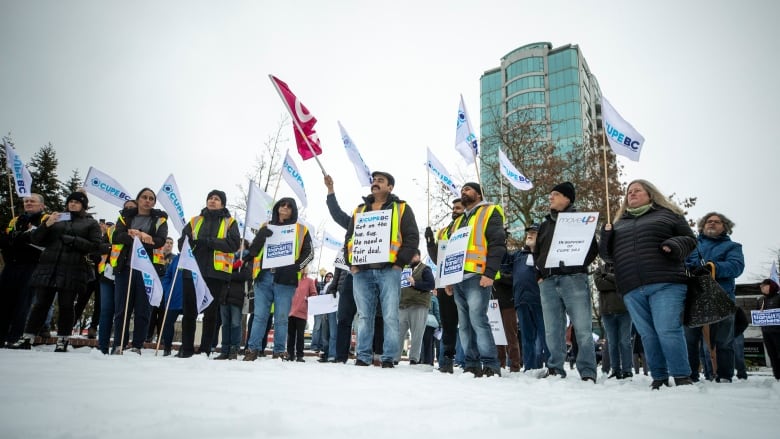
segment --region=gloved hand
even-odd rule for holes
[[[427,243],[431,245],[435,244],[434,235],[434,234],[432,230],[429,226],[425,228],[424,236],[425,238]]]
[[[258,235],[262,237],[266,238],[273,235],[273,231],[267,228],[267,227],[263,227],[258,231]]]
[[[65,234],[61,236],[61,238],[62,242],[67,245],[73,245],[73,244],[75,241],[75,236]]]

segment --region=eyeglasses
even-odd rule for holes
[[[707,224],[722,224],[724,223],[720,220],[708,220],[704,223]]]
[[[292,209],[292,204],[287,202],[283,202],[279,204],[279,208],[284,207]]]

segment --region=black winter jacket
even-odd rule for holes
[[[780,308],[780,294],[776,293],[771,293],[759,298],[759,310],[768,310],[773,309]],[[780,333],[780,324],[775,326],[765,326],[761,327],[762,333],[767,333],[776,334]]]
[[[24,213],[12,219],[9,224],[10,230],[8,233],[0,232],[0,249],[6,266],[17,265],[33,265],[37,264],[41,254],[41,250],[30,245],[31,241],[31,231],[29,227],[39,227],[45,214],[42,212],[31,214]]]
[[[240,307],[243,307],[247,289],[247,282],[251,281],[252,275],[252,265],[245,265],[239,268],[234,268],[231,274],[231,279],[226,288],[222,288],[222,296],[218,302],[222,305],[232,305]]]
[[[683,217],[663,207],[653,205],[651,209],[643,215],[635,217],[626,212],[619,220],[615,222],[611,231],[601,230],[600,255],[605,262],[614,264],[618,292],[624,294],[644,285],[660,283],[686,283],[687,279],[684,262],[689,253],[696,247],[696,240],[690,227]],[[660,248],[666,244],[672,249],[672,253],[666,253]]]
[[[45,222],[32,232],[31,240],[32,244],[45,247],[41,254],[38,265],[32,275],[31,285],[35,287],[48,287],[66,290],[78,291],[86,287],[86,283],[94,278],[93,266],[88,262],[87,255],[98,250],[101,240],[101,230],[97,221],[83,213],[71,212],[71,220],[55,222],[50,228]]]
[[[115,273],[120,273],[129,268],[130,263],[130,259],[129,255],[132,249],[134,239],[129,235],[128,230],[132,228],[133,221],[138,215],[138,208],[125,209],[117,220],[112,240],[113,244],[123,244],[123,247],[117,259],[117,265],[114,269]],[[168,234],[167,213],[158,209],[152,209],[149,215],[151,222],[149,230],[140,230],[152,236],[153,244],[142,244],[150,257],[155,250],[164,246]],[[164,275],[164,264],[156,264],[155,268],[160,276]],[[157,224],[160,219],[165,219],[158,228]]]
[[[564,266],[562,261],[560,266],[556,268],[545,268],[546,262],[555,230],[557,218],[557,211],[545,216],[545,219],[540,226],[537,237],[536,245],[533,254],[535,266],[541,278],[546,278],[555,275],[568,275],[588,272],[587,268],[595,259],[598,254],[598,244],[594,235],[583,265],[573,266]],[[570,205],[564,212],[568,213],[578,211]]]
[[[185,238],[189,238],[191,242],[193,255],[204,278],[208,278],[229,281],[231,277],[229,273],[218,271],[214,268],[214,251],[233,253],[237,251],[240,245],[240,235],[236,221],[228,221],[231,216],[228,210],[224,208],[211,211],[204,207],[200,214],[204,218],[198,234],[197,241],[193,241],[191,220],[186,224],[178,241],[178,247],[180,252]],[[222,218],[231,223],[225,237],[221,239],[217,237]],[[191,278],[190,271],[185,271],[184,278]]]
[[[622,297],[617,291],[615,276],[613,268],[610,264],[602,264],[593,275],[594,284],[599,291],[599,310],[601,315],[605,315],[622,314],[628,312]]]

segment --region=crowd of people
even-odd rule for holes
[[[181,340],[175,357],[184,358],[220,351],[216,359],[252,361],[265,356],[269,329],[273,328],[272,358],[303,362],[309,298],[330,293],[339,300],[336,312],[316,315],[311,348],[321,354],[318,361],[390,368],[398,366],[408,336],[407,355],[410,365],[437,363],[439,372],[453,373],[456,366],[478,378],[525,371],[546,379],[567,377],[566,360],[575,365],[581,380],[594,383],[599,379],[597,350],[606,343],[600,355],[606,379],[628,379],[638,372],[636,353],[644,353],[643,365],[652,378],[651,389],[692,384],[702,378],[724,383],[747,378],[742,350],[744,325],[737,314],[702,328],[689,328],[681,324],[689,270],[704,265],[734,302],[735,280],[745,268],[741,245],[730,238],[735,224],[720,212],[709,212],[699,220],[695,235],[680,209],[647,180],[632,180],[616,216],[588,239],[578,263],[548,263],[557,249],[553,239],[562,214],[576,212],[576,188],[568,181],[554,186],[549,193],[549,212],[540,223],[529,223],[520,239],[510,239],[502,206],[485,201],[480,183],[466,182],[452,205],[451,222],[437,231],[425,227],[423,237],[429,258],[440,262],[435,271],[421,259],[420,232],[412,207],[394,193],[395,179],[389,172],[372,173],[371,193],[348,214],[336,200],[333,178],[325,176],[329,214],[346,231],[342,261],[318,283],[308,275],[313,256],[312,239],[293,198],[281,198],[273,205],[271,219],[257,231],[251,243],[241,239],[236,220],[226,207],[226,193],[216,189],[208,193],[205,207],[185,225],[178,242],[179,251],[188,244],[203,279],[178,265],[164,210],[155,209],[156,194],[146,187],[124,205],[116,222],[97,221],[90,214],[87,194],[80,190],[68,195],[66,212],[45,213],[45,200],[36,193],[24,199],[24,212],[14,218],[0,236],[0,247],[5,265],[0,278],[0,344],[11,349],[30,349],[51,317],[52,304],[57,297],[56,352],[67,352],[72,331],[91,293],[96,301],[88,333],[103,354],[141,353],[145,342],[158,338],[165,356],[173,356],[174,323],[181,315]],[[136,239],[143,245],[163,283],[164,296],[159,306],[150,305],[141,271],[132,269],[130,254]],[[291,234],[290,264],[264,269],[266,244],[279,226]],[[780,325],[761,328],[776,380],[780,377]],[[777,283],[767,278],[761,285],[761,310],[780,308]],[[498,346],[487,314],[492,302],[497,308],[507,342]],[[449,242],[466,246],[454,265],[442,264]],[[204,282],[214,299],[206,306],[198,302],[197,282]],[[593,337],[594,315],[604,329],[603,341]],[[195,344],[196,317],[203,312],[200,342]],[[599,292],[594,305],[590,281]],[[444,270],[458,275],[445,282]],[[352,333],[356,330],[356,346],[351,352]]]

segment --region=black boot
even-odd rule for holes
[[[222,352],[218,356],[213,359],[215,360],[228,360],[229,358],[229,349],[225,348],[223,348]]]
[[[30,350],[32,346],[33,338],[34,340],[34,335],[30,334],[24,334],[21,338],[12,344],[8,346],[9,349],[13,349]]]
[[[668,378],[661,380],[653,380],[651,384],[651,389],[654,390],[658,390],[662,387],[664,386],[668,387],[670,386]]]
[[[57,338],[57,340],[55,350],[54,352],[66,352],[69,342],[69,338],[67,337],[61,336]]]

